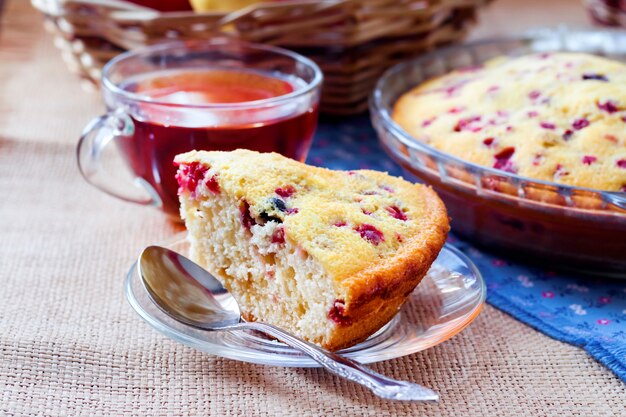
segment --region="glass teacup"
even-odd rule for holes
[[[243,148],[264,152],[277,152],[294,159],[304,161],[309,150],[317,122],[322,73],[315,63],[295,53],[278,48],[220,39],[216,40],[167,43],[121,54],[103,67],[102,92],[108,113],[95,119],[85,128],[78,145],[78,161],[81,172],[91,184],[112,195],[127,201],[159,207],[168,214],[178,218],[177,186],[173,161],[174,155],[191,150],[231,150]],[[110,143],[117,143],[117,150],[135,180],[125,181],[102,166],[103,152]]]

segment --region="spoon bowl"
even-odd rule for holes
[[[138,267],[144,287],[157,306],[173,318],[188,325],[205,330],[213,330],[234,325],[241,321],[241,313],[237,302],[216,278],[203,268],[191,260],[168,249],[156,246],[149,246],[141,254],[139,258]]]

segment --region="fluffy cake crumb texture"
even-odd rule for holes
[[[438,197],[430,188],[374,171],[334,171],[309,166],[275,154],[264,154],[243,150],[230,152],[190,152],[176,157],[182,216],[187,227],[192,245],[192,258],[209,269],[233,294],[238,301],[246,318],[276,324],[305,339],[334,351],[362,341],[390,320],[428,270],[444,243],[449,227],[446,211]]]
[[[412,136],[441,150],[471,162],[536,179],[609,191],[626,191],[626,64],[582,53],[540,53],[516,58],[501,57],[488,61],[484,66],[457,70],[422,84],[400,97],[394,108],[393,119]]]

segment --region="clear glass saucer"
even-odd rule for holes
[[[422,281],[393,320],[364,342],[342,351],[342,354],[363,363],[369,363],[396,358],[421,351],[446,341],[461,331],[477,317],[485,301],[486,289],[482,276],[474,264],[462,253],[450,245],[445,245],[426,277]],[[255,332],[240,331],[236,332],[208,332],[177,322],[160,310],[151,300],[143,287],[135,262],[128,273],[125,284],[125,294],[131,306],[144,320],[162,334],[176,341],[205,352],[231,359],[267,365],[291,367],[319,367],[316,362],[282,343]],[[188,257],[189,244],[184,233],[178,235],[163,245]]]

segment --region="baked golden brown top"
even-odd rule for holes
[[[277,218],[284,226],[285,235],[318,261],[335,280],[345,281],[369,269],[379,269],[394,258],[408,250],[414,252],[422,247],[438,251],[442,246],[449,227],[446,211],[438,196],[429,187],[410,183],[402,179],[379,172],[366,170],[352,171],[335,171],[306,165],[274,153],[260,153],[244,150],[217,152],[194,151],[176,156],[176,163],[183,165],[185,178],[180,184],[189,187],[189,178],[194,178],[193,169],[209,170],[201,174],[203,186],[225,189],[246,204],[251,216],[255,218]]]
[[[519,174],[526,177],[570,185],[613,191],[626,191],[626,64],[591,55],[576,53],[543,53],[514,58],[496,58],[479,67],[455,71],[417,86],[402,96],[395,104],[393,119],[415,138],[443,151],[477,164]]]

